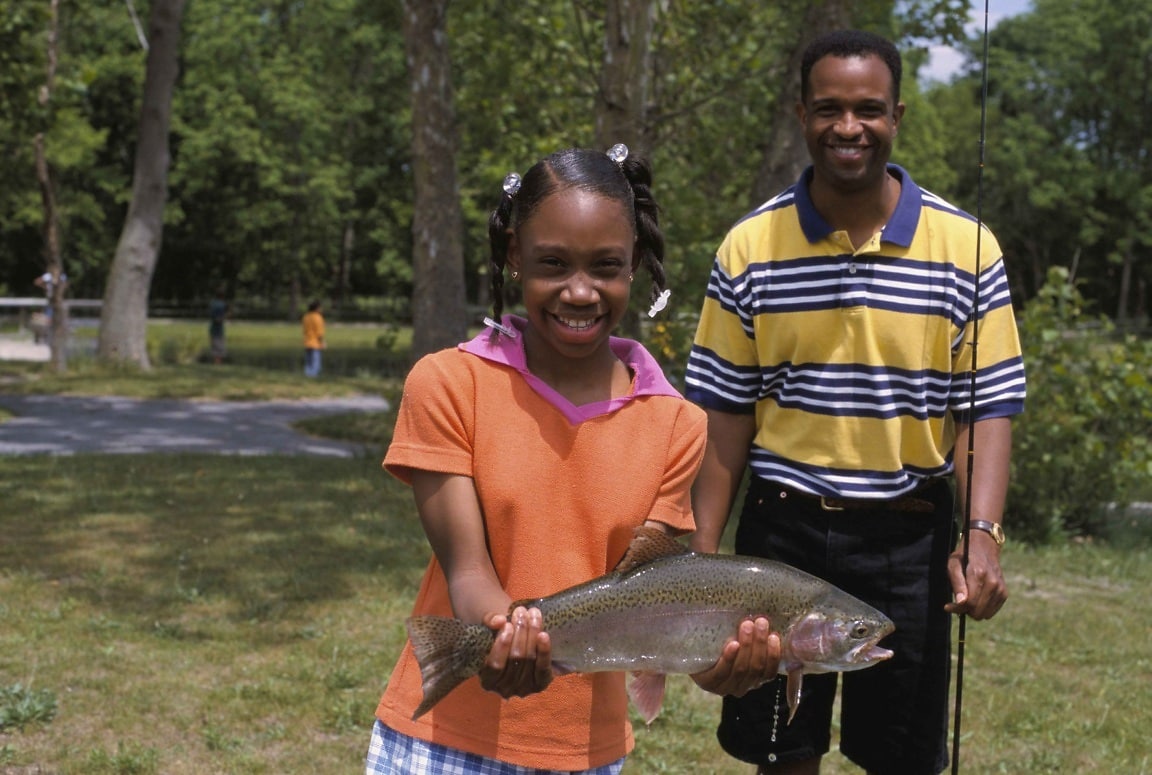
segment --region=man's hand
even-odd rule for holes
[[[968,536],[969,546],[969,561],[966,574],[962,568],[962,550],[959,546],[949,558],[948,569],[954,595],[954,602],[946,605],[945,609],[950,613],[967,615],[977,620],[989,619],[997,613],[1006,601],[1008,593],[999,560],[1000,549],[990,535],[980,530],[971,530]]]
[[[741,623],[736,637],[726,643],[719,660],[710,669],[691,675],[700,688],[715,694],[739,697],[775,678],[778,673],[781,654],[781,644],[778,634],[771,632],[768,618],[759,617],[754,620],[746,620]]]

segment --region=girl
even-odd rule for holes
[[[586,771],[606,775],[619,772],[633,744],[623,673],[552,675],[549,640],[538,610],[508,609],[514,600],[551,594],[609,571],[623,555],[636,526],[649,523],[677,535],[692,530],[689,488],[702,459],[706,429],[703,412],[680,397],[641,344],[609,336],[625,314],[635,273],[642,268],[653,278],[653,300],[664,289],[663,247],[648,165],[617,145],[609,154],[579,149],[560,151],[537,163],[522,179],[510,174],[489,225],[495,319],[489,330],[461,346],[422,358],[409,374],[384,468],[412,486],[421,521],[434,553],[419,590],[414,613],[453,616],[490,627],[498,634],[481,675],[465,682],[418,720],[410,718],[422,697],[420,671],[407,643],[379,704],[367,769],[371,773]],[[779,641],[768,640],[766,620],[746,624],[715,667],[696,680],[711,691],[740,693],[774,673]],[[503,316],[505,271],[521,288],[526,316]]]

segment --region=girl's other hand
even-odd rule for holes
[[[480,674],[481,685],[486,690],[496,692],[505,698],[525,696],[544,690],[554,678],[551,667],[551,648],[549,636],[543,629],[542,613],[536,608],[527,609],[519,605],[509,614],[490,614],[484,617],[484,624],[498,633]]]

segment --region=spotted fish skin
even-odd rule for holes
[[[629,692],[647,722],[658,712],[663,693],[663,676],[670,673],[697,673],[712,666],[743,620],[765,615],[782,640],[781,673],[789,676],[789,702],[794,714],[803,674],[863,669],[893,655],[875,644],[895,629],[891,621],[882,613],[827,582],[783,563],[748,556],[692,553],[658,529],[638,527],[636,538],[615,571],[544,598],[518,601],[514,606],[538,607],[551,642],[555,673],[629,671],[658,676],[656,688],[645,678],[646,692],[656,694],[642,699],[636,681]],[[423,715],[460,683],[480,671],[496,633],[481,625],[467,625],[450,617],[411,617],[406,624],[422,674],[424,697],[413,718]]]

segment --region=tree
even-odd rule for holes
[[[104,360],[135,363],[144,369],[150,367],[146,338],[150,287],[162,240],[164,207],[167,200],[167,176],[169,165],[168,137],[172,96],[179,70],[178,58],[181,19],[185,0],[153,0],[148,27],[149,46],[140,116],[131,203],[109,275],[103,302],[97,355]]]
[[[406,55],[411,81],[413,183],[415,188],[413,223],[413,330],[412,359],[451,346],[466,338],[467,314],[464,294],[462,241],[463,225],[456,171],[457,140],[446,19],[448,0],[404,0],[404,27]]]
[[[599,97],[596,107],[596,143],[598,148],[606,149],[617,143],[624,143],[632,152],[646,156],[650,155],[647,120],[651,66],[650,56],[655,7],[653,0],[607,0],[604,27],[604,46],[600,77]]]
[[[54,177],[49,165],[45,148],[45,134],[42,129],[33,139],[36,174],[40,189],[43,208],[43,248],[45,272],[52,279],[45,285],[49,290],[48,305],[51,313],[49,341],[52,367],[59,372],[65,371],[67,363],[67,336],[69,327],[64,296],[66,281],[60,249],[59,222]],[[50,0],[49,26],[47,35],[46,76],[39,92],[38,102],[46,115],[55,89],[57,64],[59,57],[59,0]]]
[[[986,182],[987,219],[997,232],[1012,270],[1013,287],[1019,297],[1030,298],[1039,290],[1052,266],[1070,266],[1085,296],[1122,319],[1147,315],[1152,269],[1152,162],[1148,139],[1152,124],[1152,9],[1140,0],[1093,4],[1070,0],[1035,0],[1031,12],[1003,20],[990,35],[988,171]],[[971,74],[947,87],[937,99],[961,102],[978,109],[978,56],[983,42],[970,40]],[[974,197],[974,175],[966,175],[958,182],[966,197]]]

